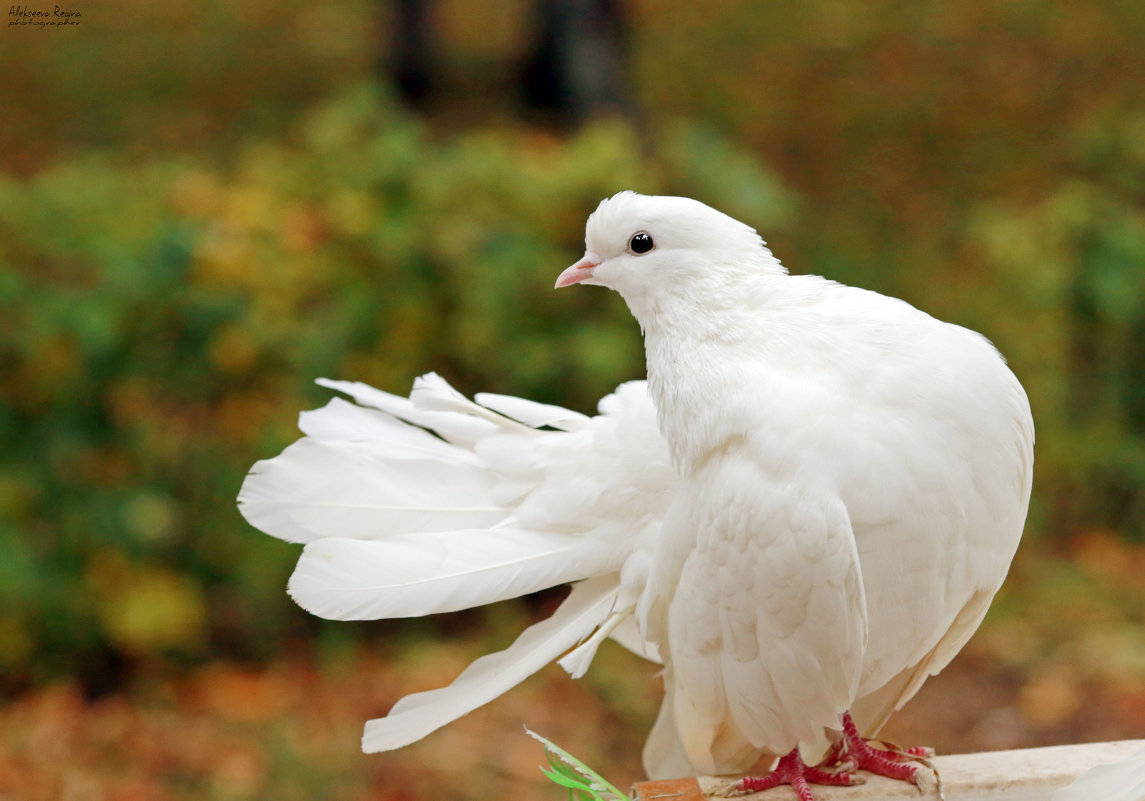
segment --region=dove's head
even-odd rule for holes
[[[556,283],[557,289],[577,283],[604,286],[621,294],[639,319],[642,310],[663,305],[660,301],[673,297],[691,297],[701,300],[712,293],[735,294],[738,282],[765,274],[785,272],[754,229],[695,200],[681,197],[641,195],[633,192],[623,192],[602,201],[586,223],[586,252],[583,258],[562,272]]]

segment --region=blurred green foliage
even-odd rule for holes
[[[269,653],[310,620],[286,601],[283,586],[297,550],[249,530],[233,503],[245,470],[294,439],[296,412],[323,403],[315,376],[357,379],[403,394],[416,374],[437,369],[464,391],[493,390],[591,410],[597,398],[643,369],[638,331],[618,298],[607,292],[552,293],[554,276],[580,253],[584,219],[600,198],[624,188],[692,195],[758,227],[793,272],[813,272],[899,296],[994,339],[1030,392],[1038,429],[1036,484],[1026,549],[1098,530],[1145,541],[1145,145],[1145,15],[1128,0],[997,3],[810,2],[796,5],[670,0],[629,6],[634,121],[601,121],[568,136],[510,121],[503,77],[523,46],[527,14],[489,14],[493,0],[450,0],[439,14],[450,103],[426,119],[401,110],[369,76],[371,3],[243,2],[225,5],[128,6],[119,14],[87,13],[82,27],[52,38],[11,35],[0,55],[5,122],[0,131],[0,406],[0,675],[17,684],[64,672],[111,673],[122,660]]]

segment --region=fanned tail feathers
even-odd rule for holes
[[[369,722],[362,747],[370,752],[406,745],[494,698],[568,651],[562,664],[577,677],[587,669],[601,641],[611,636],[641,655],[656,660],[655,649],[644,642],[631,615],[635,587],[677,480],[643,382],[627,383],[601,401],[600,414],[592,418],[563,408],[503,395],[481,394],[469,401],[436,374],[419,377],[408,399],[360,383],[322,380],[317,383],[347,395],[299,417],[304,437],[273,458],[255,464],[240,490],[239,507],[246,520],[269,535],[306,545],[288,587],[298,605],[323,618],[355,620],[419,616],[482,605],[566,583],[578,582],[555,615],[530,627],[507,650],[478,659],[448,687],[403,698],[386,718]]]
[[[471,607],[618,570],[642,538],[658,528],[660,510],[674,480],[643,383],[625,385],[601,403],[602,415],[591,418],[562,408],[501,395],[480,395],[484,405],[468,400],[433,373],[418,379],[408,400],[356,382],[319,381],[356,399],[357,405],[335,397],[325,407],[301,414],[300,427],[306,435],[275,458],[256,463],[241,489],[238,505],[249,522],[272,536],[307,544],[289,586],[292,597],[311,613],[337,620],[416,616]]]

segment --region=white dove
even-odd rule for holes
[[[557,657],[576,676],[584,672],[600,642],[609,635],[651,659],[663,658],[666,696],[643,756],[649,776],[745,772],[762,757],[780,758],[771,775],[743,780],[746,790],[790,782],[808,800],[807,781],[847,784],[858,767],[913,780],[918,769],[864,741],[954,656],[976,628],[1006,574],[1024,523],[1031,485],[1033,427],[1026,395],[995,349],[980,335],[935,319],[898,300],[810,276],[789,276],[752,229],[694,200],[624,193],[603,201],[587,223],[585,257],[561,274],[557,287],[586,282],[616,289],[645,332],[649,383],[631,382],[603,401],[597,418],[504,396],[480,395],[471,403],[433,374],[418,381],[408,401],[359,384],[324,382],[356,398],[358,406],[338,400],[301,418],[306,438],[251,470],[239,502],[250,523],[278,537],[308,543],[289,586],[294,599],[313,613],[342,620],[419,615],[483,604],[569,581],[579,582],[554,616],[527,629],[508,650],[477,659],[450,687],[406,697],[384,718],[366,724],[365,751],[406,745],[495,697]],[[819,757],[828,739],[836,743],[832,767],[808,768],[799,751]]]
[[[649,390],[681,483],[667,512],[638,608],[642,632],[664,655],[666,696],[658,727],[673,729],[692,768],[706,772],[742,771],[763,752],[783,757],[773,776],[748,788],[789,781],[808,796],[798,744],[818,741],[823,731],[841,731],[858,766],[913,778],[916,768],[883,764],[886,757],[865,746],[856,730],[872,733],[933,674],[947,664],[977,627],[1008,569],[1024,525],[1032,479],[1033,424],[1025,392],[992,345],[978,334],[937,320],[900,301],[812,276],[789,276],[751,228],[691,199],[620,194],[603,202],[587,222],[585,257],[560,275],[557,287],[584,282],[616,289],[644,330]]]

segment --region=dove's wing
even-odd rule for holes
[[[868,431],[868,441],[840,455],[840,483],[847,497],[866,587],[870,630],[863,677],[853,715],[861,731],[872,737],[891,714],[915,694],[927,678],[945,668],[977,628],[1004,579],[1021,535],[1032,482],[1034,432],[1026,393],[987,341],[958,327],[934,325],[930,334],[932,362],[901,378],[899,394],[915,393],[923,402],[895,410],[894,424],[855,426]]]
[[[866,638],[866,610],[857,553],[846,511],[838,499],[777,480],[741,450],[725,450],[692,477],[672,506],[663,535],[665,560],[650,589],[660,597],[649,602],[650,631],[655,632],[657,612],[666,615],[673,712],[685,752],[697,770],[712,771],[726,762],[728,752],[742,752],[747,744],[776,754],[786,753],[794,742],[817,739],[823,726],[837,726],[839,715],[849,707],[858,684]],[[678,579],[673,582],[673,560],[679,565]]]
[[[916,660],[913,656],[904,656],[901,661],[908,663],[899,673],[880,683],[867,682],[851,709],[853,719],[861,732],[868,736],[874,737],[891,716],[915,695],[929,677],[938,673],[949,663],[979,626],[994,595],[994,591],[983,591],[974,594],[932,649]],[[916,643],[905,644],[912,654],[919,649]]]

